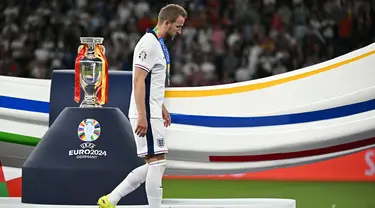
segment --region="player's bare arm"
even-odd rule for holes
[[[164,126],[166,127],[170,126],[171,122],[171,118],[170,114],[166,108],[164,104],[162,106],[162,114],[164,121]]]
[[[146,116],[145,95],[145,80],[147,76],[148,72],[138,67],[135,67],[134,80],[134,94],[137,108],[138,112],[138,119],[137,126],[135,130],[135,133],[143,138],[146,134],[148,125]]]

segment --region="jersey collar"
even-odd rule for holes
[[[161,37],[159,37],[155,31],[155,30],[148,28],[147,28],[146,32],[148,33],[152,33],[157,39],[161,38],[164,39]]]

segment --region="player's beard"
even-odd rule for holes
[[[164,41],[168,48],[170,45],[170,43],[171,45],[173,41],[172,36],[167,35],[166,39]]]
[[[169,42],[174,40],[174,36],[167,34],[166,40],[165,41]]]
[[[176,36],[174,35],[175,36],[171,35],[169,34],[171,33],[167,33],[166,41],[173,41],[174,40]]]

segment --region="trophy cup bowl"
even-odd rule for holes
[[[80,40],[82,44],[86,44],[87,52],[85,56],[79,61],[80,67],[80,85],[84,93],[84,97],[80,107],[101,107],[98,97],[98,93],[102,86],[102,69],[103,63],[101,59],[95,56],[95,48],[99,44],[102,49],[104,54],[104,46],[100,44],[102,44],[104,38],[96,37],[81,37]],[[83,45],[81,45],[79,49],[80,50]]]

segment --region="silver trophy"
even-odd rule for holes
[[[80,37],[81,45],[78,50],[78,54],[83,49],[85,51],[84,55],[80,57],[79,62],[79,70],[80,86],[84,93],[84,97],[80,107],[101,107],[100,99],[99,101],[98,97],[98,93],[101,89],[103,85],[103,78],[104,74],[102,72],[103,63],[103,59],[98,58],[98,46],[99,46],[103,56],[105,52],[105,48],[102,44],[104,38],[98,37]]]

